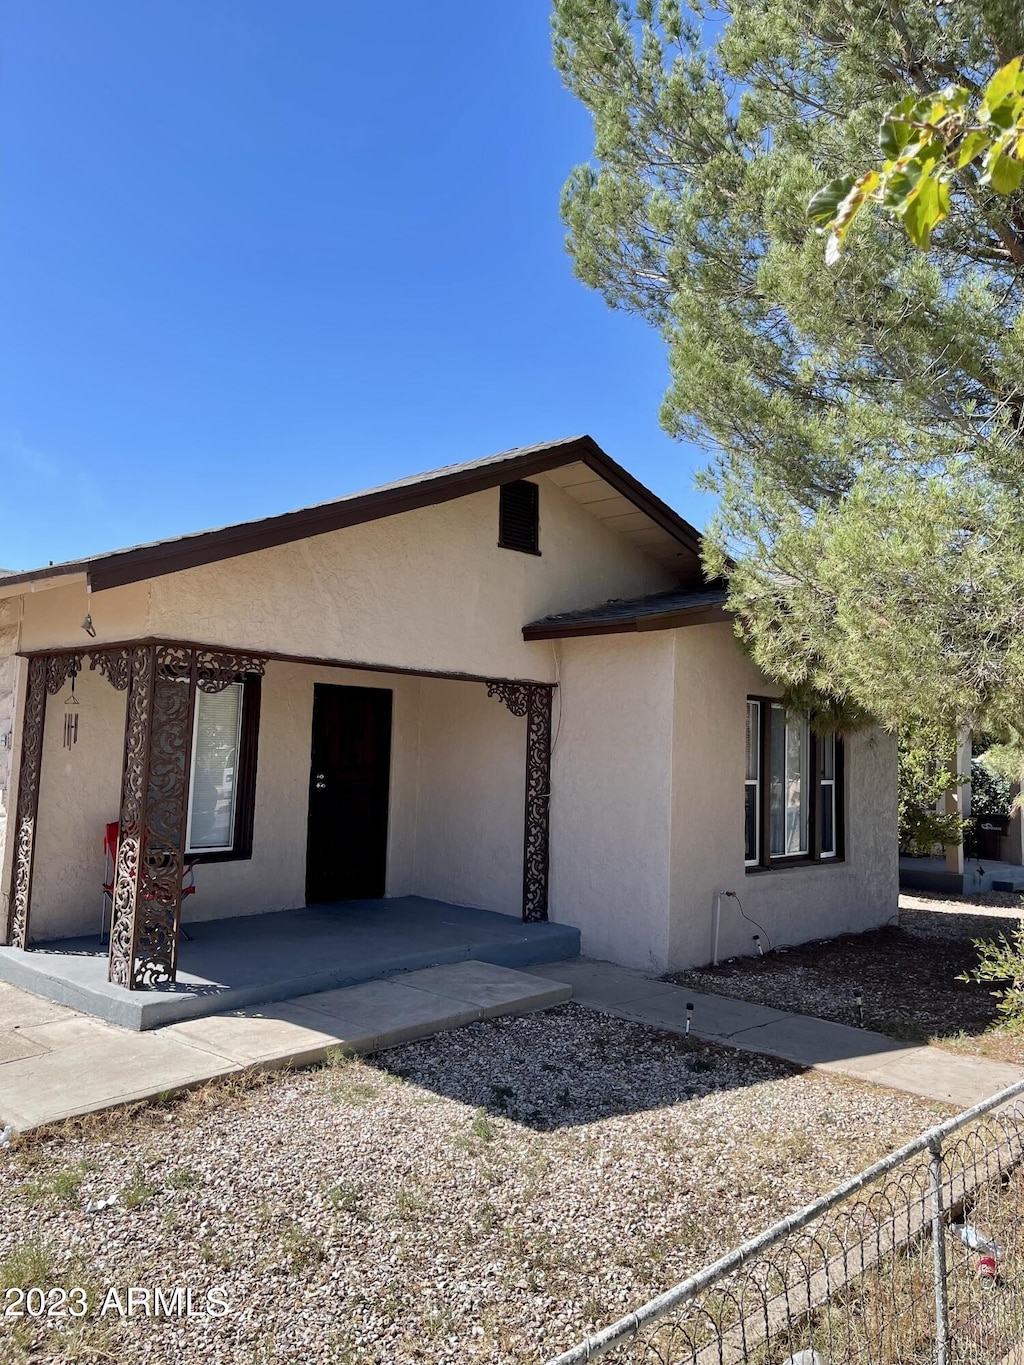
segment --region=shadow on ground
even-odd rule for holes
[[[381,1070],[493,1116],[503,1117],[540,1132],[593,1123],[622,1115],[673,1106],[717,1092],[731,1091],[795,1074],[801,1069],[771,1058],[748,1054],[608,1016],[570,1004],[538,1014],[477,1023],[364,1060]]]

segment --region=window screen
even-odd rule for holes
[[[772,856],[791,856],[808,852],[808,778],[809,728],[806,716],[787,713],[784,707],[773,704],[771,711],[770,831]]]
[[[227,851],[233,847],[242,712],[243,684],[234,682],[216,694],[197,691],[196,696],[187,847],[189,852]]]

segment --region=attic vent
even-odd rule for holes
[[[499,526],[499,547],[526,553],[539,554],[539,486],[525,480],[500,485]]]

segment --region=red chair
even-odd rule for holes
[[[119,821],[106,823],[104,841],[105,873],[106,880],[103,884],[102,890],[103,894],[100,939],[101,944],[110,937],[106,925],[108,899],[111,907],[111,919],[119,837]],[[196,861],[184,863],[181,897],[182,901],[196,892],[195,872]],[[187,941],[191,941],[191,936],[179,925],[180,936]]]

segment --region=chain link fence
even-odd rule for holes
[[[547,1364],[574,1365],[602,1358],[617,1365],[957,1365],[1024,1365],[1024,1080],[928,1132],[694,1276]]]

